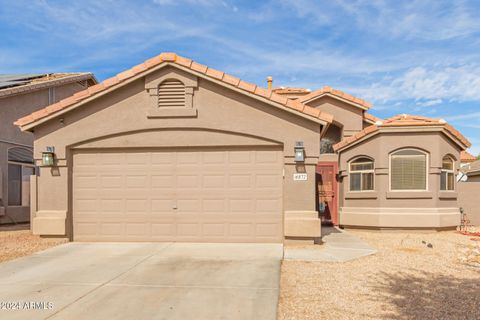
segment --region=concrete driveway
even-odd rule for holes
[[[275,319],[279,289],[280,266],[283,250],[281,245],[273,244],[130,243],[69,243],[26,257],[0,264],[0,305],[0,319],[204,319]],[[22,310],[10,310],[18,307]]]

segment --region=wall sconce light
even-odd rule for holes
[[[305,160],[305,152],[304,145],[303,141],[296,141],[294,150],[295,152],[295,161],[298,162],[304,162]]]
[[[50,167],[54,165],[55,152],[54,147],[46,147],[46,151],[42,152],[42,165],[45,166]]]

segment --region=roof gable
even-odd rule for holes
[[[385,120],[376,122],[375,124],[367,127],[354,135],[343,140],[333,146],[335,151],[339,151],[360,141],[367,137],[379,132],[383,128],[393,127],[400,128],[441,127],[451,135],[451,138],[455,140],[465,148],[471,147],[471,143],[458,131],[444,120],[442,119],[436,119],[420,116],[401,114],[403,115],[398,115]]]
[[[149,73],[168,65],[174,66],[178,68],[223,85],[241,93],[246,94],[289,112],[295,113],[313,121],[323,124],[332,122],[333,116],[314,108],[307,106],[301,102],[278,95],[269,90],[247,82],[218,70],[213,69],[184,57],[178,55],[174,53],[163,53],[116,75],[94,86],[90,87],[56,103],[17,120],[15,124],[23,130],[29,130],[39,124],[44,122],[57,115],[71,110],[106,93],[118,88]]]
[[[312,101],[320,98],[324,96],[329,96],[365,110],[368,110],[372,105],[371,103],[359,98],[353,96],[340,90],[334,89],[330,87],[326,86],[322,88],[314,91],[309,94],[303,96],[298,99],[301,102],[307,104]]]

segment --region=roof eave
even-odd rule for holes
[[[281,104],[271,100],[230,85],[224,82],[208,76],[204,74],[170,61],[163,61],[156,66],[147,69],[110,87],[99,92],[89,97],[75,103],[67,107],[42,118],[37,119],[33,122],[23,125],[18,125],[22,131],[30,131],[34,128],[50,120],[66,113],[76,108],[113,91],[120,87],[133,82],[143,77],[147,74],[154,72],[166,66],[171,66],[220,85],[268,104],[278,107],[283,110],[324,126],[332,122],[325,119],[315,118],[295,109],[289,108]]]
[[[453,135],[442,125],[433,125],[417,127],[413,126],[378,126],[378,129],[365,135],[357,140],[356,140],[337,149],[334,148],[335,152],[341,152],[362,142],[377,134],[383,133],[394,132],[407,132],[411,131],[422,132],[441,132],[448,136],[454,142],[463,150],[467,149],[471,145],[464,143]],[[422,128],[422,130],[418,130],[419,128]],[[412,130],[410,129],[417,129],[417,130]],[[409,128],[410,130],[405,130]]]

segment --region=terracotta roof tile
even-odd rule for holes
[[[125,71],[124,71],[116,75],[116,76],[120,82],[121,81],[127,79],[135,75],[136,73],[132,70],[134,69],[130,69]]]
[[[258,95],[262,96],[266,98],[270,98],[271,94],[272,94],[271,90],[270,90],[257,86],[254,93]]]
[[[472,162],[477,160],[477,158],[468,152],[466,151],[461,151],[460,158],[461,162],[466,163]]]
[[[303,111],[305,109],[305,105],[293,99],[288,99],[286,105],[286,106],[299,111]],[[315,117],[319,116],[318,115],[318,113],[317,113]],[[312,109],[311,107],[308,109]]]
[[[193,61],[190,68],[195,71],[197,71],[201,73],[206,73],[208,67],[202,64],[196,63],[198,62]]]
[[[300,97],[299,100],[300,102],[304,103],[318,97],[328,94],[330,94],[344,99],[365,109],[369,109],[372,105],[371,103],[357,97],[355,97],[340,90],[334,89],[327,86],[320,89],[314,91],[307,95]]]
[[[217,79],[222,80],[224,73],[224,72],[215,69],[209,68],[208,67],[206,74],[207,75]]]
[[[231,75],[227,74],[224,74],[223,81],[234,86],[238,86],[240,79]]]
[[[85,99],[100,93],[106,89],[115,86],[120,83],[154,67],[164,62],[175,64],[206,75],[207,76],[221,81],[227,84],[248,92],[268,99],[276,103],[284,105],[289,108],[302,112],[307,115],[326,122],[332,122],[333,116],[307,106],[297,100],[288,99],[269,90],[259,87],[254,84],[243,81],[237,78],[193,61],[187,58],[179,56],[174,53],[163,53],[161,54],[118,74],[111,78],[105,80],[101,83],[88,88],[62,100],[55,104],[47,107],[20,119],[15,122],[16,125],[23,126],[33,123],[37,120],[44,118],[54,113],[71,106]]]
[[[177,55],[175,53],[171,52],[163,52],[165,53],[161,53],[160,56],[162,60],[162,61],[171,62],[175,62]]]
[[[352,136],[341,141],[333,146],[334,150],[336,151],[374,132],[379,130],[380,127],[411,127],[440,126],[444,128],[464,145],[467,147],[471,146],[470,142],[457,130],[443,120],[441,119],[435,119],[422,116],[410,115],[402,114],[389,118],[385,120],[381,120],[376,124],[369,126]]]
[[[238,83],[238,88],[242,89],[249,92],[254,93],[257,86],[254,84],[240,80],[239,85]]]
[[[105,88],[110,87],[120,82],[120,78],[119,80],[117,76],[113,76],[115,77],[109,78],[107,79],[102,82],[102,84],[103,84]]]
[[[311,92],[311,90],[303,88],[299,88],[283,87],[279,87],[277,88],[273,88],[272,91],[277,94],[307,94]]]
[[[161,56],[159,55],[157,56],[156,56],[147,60],[144,62],[148,69],[159,64],[162,62]]]
[[[148,69],[147,65],[145,63],[141,63],[133,67],[132,68],[131,70],[136,74],[144,71]]]
[[[92,95],[98,92],[103,90],[105,88],[103,83],[98,83],[100,84],[97,84],[88,88],[88,91],[89,95]]]
[[[190,68],[192,64],[192,60],[181,56],[177,56],[176,63],[180,65],[184,66],[188,68]]]

